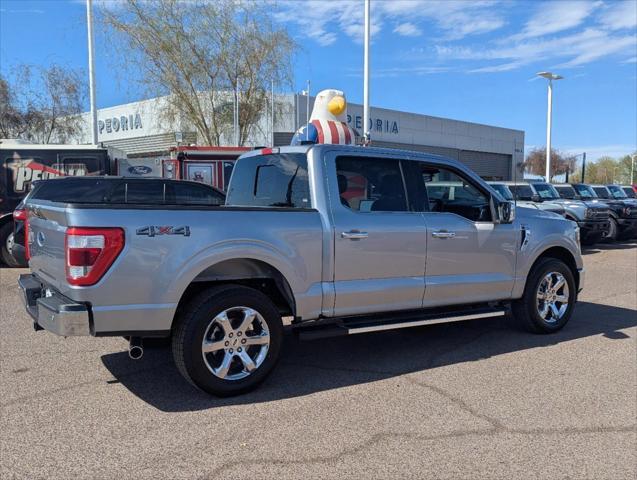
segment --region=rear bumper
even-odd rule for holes
[[[44,329],[52,333],[62,336],[87,336],[91,335],[89,308],[85,305],[74,302],[58,293],[44,287],[42,283],[33,274],[24,274],[19,277],[18,285],[22,291],[22,297],[27,311],[32,318],[36,329]]]

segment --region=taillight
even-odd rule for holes
[[[13,217],[14,221],[22,221],[23,223],[24,246],[25,250],[25,257],[27,261],[30,259],[29,239],[28,216],[28,211],[25,209],[16,209],[13,213]]]
[[[111,266],[123,249],[125,241],[124,231],[120,228],[95,228],[69,227],[66,232],[65,250],[66,254],[66,272],[67,280],[70,285],[87,286],[97,283]]]

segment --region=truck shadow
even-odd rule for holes
[[[233,405],[267,402],[307,395],[318,392],[372,382],[402,375],[455,364],[477,361],[502,354],[534,348],[550,346],[581,338],[600,335],[615,342],[631,338],[620,330],[637,326],[637,313],[633,310],[584,302],[579,302],[573,317],[565,329],[553,335],[534,335],[511,328],[508,318],[438,325],[347,337],[340,337],[300,343],[293,334],[286,337],[279,364],[266,382],[253,392],[237,397],[221,399],[210,396],[198,390],[182,378],[173,363],[170,348],[146,349],[144,357],[136,362],[130,361],[126,351],[102,356],[103,363],[116,379],[107,383],[120,383],[141,399],[161,411],[172,412],[196,411]]]
[[[602,242],[592,245],[582,247],[582,254],[584,255],[595,254],[607,250],[618,250],[633,249],[637,248],[637,239],[630,239],[609,243]]]

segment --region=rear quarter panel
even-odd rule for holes
[[[96,330],[121,330],[125,325],[118,323],[118,315],[131,325],[146,321],[143,330],[169,330],[179,300],[192,280],[207,268],[227,259],[246,258],[264,261],[281,272],[288,282],[297,301],[297,308],[307,312],[321,309],[322,225],[317,211],[288,211],[231,209],[121,209],[82,209],[68,210],[68,226],[81,226],[120,227],[124,229],[126,241],[125,247],[110,269],[96,285],[88,287],[72,287],[65,283],[60,286],[61,293],[76,301],[90,302],[94,308]],[[149,226],[189,227],[190,235],[157,235],[153,237],[136,234],[137,230]]]

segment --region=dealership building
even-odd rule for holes
[[[524,131],[374,107],[370,107],[372,145],[439,154],[459,160],[487,179],[512,179],[514,165],[520,166],[523,160],[524,144]],[[205,143],[198,136],[195,129],[184,119],[165,121],[160,113],[167,97],[161,97],[98,110],[98,141],[126,152],[129,158],[156,159],[168,156],[170,148],[181,145],[201,145]],[[296,94],[276,94],[275,99],[274,123],[269,110],[252,129],[244,146],[275,146],[288,145],[295,131],[306,122],[308,97]],[[363,105],[348,103],[348,123],[362,135]],[[85,129],[78,143],[90,143],[90,114],[83,114]],[[233,132],[229,131],[222,138],[222,145],[232,145]],[[314,98],[310,97],[309,108],[311,113]]]

